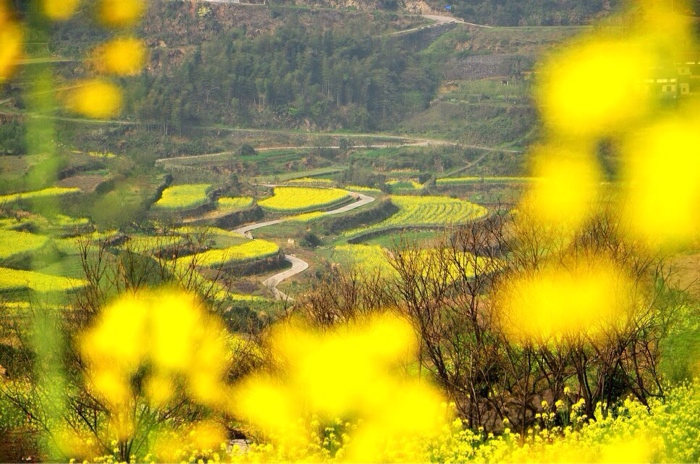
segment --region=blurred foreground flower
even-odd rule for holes
[[[44,13],[49,19],[61,21],[69,19],[75,12],[81,0],[42,0],[42,9]]]
[[[147,402],[154,408],[163,407],[172,400],[183,401],[183,395],[199,404],[222,409],[227,397],[226,385],[223,380],[231,358],[225,329],[217,319],[207,313],[204,307],[191,295],[176,291],[161,290],[140,292],[123,296],[106,308],[94,326],[80,337],[79,348],[89,370],[89,381],[94,392],[103,399],[111,412],[112,426],[120,440],[126,440],[136,432],[135,409],[139,396],[143,394]],[[134,385],[143,385],[142,392]]]
[[[145,62],[146,54],[146,48],[142,40],[131,37],[113,40],[98,47],[94,54],[94,58],[97,68],[100,72],[119,75],[133,75],[140,72]]]
[[[322,443],[331,456],[315,455],[312,459],[333,458],[358,462],[417,461],[425,460],[419,439],[439,433],[447,416],[443,401],[439,393],[429,385],[407,375],[404,367],[415,360],[416,338],[410,325],[394,316],[385,314],[320,333],[314,332],[295,323],[277,327],[271,338],[272,355],[278,366],[270,373],[252,375],[235,390],[233,413],[257,426],[277,449],[271,460],[300,459],[315,440]],[[295,449],[303,453],[297,456],[292,455]],[[335,440],[337,449],[330,449]]]
[[[529,274],[509,279],[499,296],[499,322],[504,331],[514,342],[539,345],[570,343],[574,344],[586,339],[596,339],[623,330],[637,307],[634,297],[634,287],[630,278],[610,260],[597,256],[577,258],[574,262],[551,264]]]
[[[700,236],[700,216],[697,209],[700,204],[700,120],[694,112],[688,115],[676,115],[662,119],[656,123],[630,135],[624,148],[626,221],[631,225],[631,233],[653,245],[674,247],[688,243]]]
[[[93,79],[79,82],[77,88],[72,90],[68,97],[67,102],[68,108],[75,112],[94,118],[108,118],[118,115],[121,110],[122,102],[122,96],[121,91],[118,86],[108,81],[100,79]]]
[[[106,25],[112,27],[126,27],[131,26],[138,22],[145,9],[146,4],[145,0],[100,0],[98,9],[99,19]]]
[[[22,54],[23,44],[23,34],[20,26],[11,19],[10,13],[4,1],[0,0],[0,84],[11,76]]]

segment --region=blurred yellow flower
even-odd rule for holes
[[[100,72],[119,75],[133,75],[139,73],[145,63],[146,55],[146,48],[141,40],[131,37],[127,38],[116,39],[101,46],[95,51],[95,59],[97,62],[97,67]]]
[[[101,0],[98,12],[100,20],[107,26],[116,27],[124,27],[134,25],[140,18],[145,9],[145,0]]]
[[[635,235],[656,246],[681,246],[700,236],[700,217],[697,213],[700,202],[700,119],[692,112],[688,115],[681,115],[664,119],[631,135],[624,149],[626,202],[627,206],[625,213]]]
[[[610,260],[597,256],[575,258],[573,262],[551,264],[531,273],[509,279],[497,292],[498,322],[509,338],[518,343],[542,345],[575,342],[582,337],[596,338],[615,331],[624,327],[635,308],[633,284],[625,273]]]
[[[403,368],[415,358],[416,338],[410,325],[397,317],[385,314],[319,333],[295,323],[277,327],[271,338],[271,351],[278,370],[271,374],[256,374],[243,381],[235,390],[232,413],[258,427],[283,449],[297,445],[301,439],[313,444],[320,427],[338,419],[351,418],[357,422],[342,456],[343,460],[364,462],[392,460],[385,453],[389,442],[398,447],[391,451],[397,451],[402,440],[417,443],[418,437],[426,437],[440,430],[448,416],[444,400],[434,388],[407,375]],[[412,461],[424,460],[425,456],[413,454],[406,458]]]
[[[42,0],[42,10],[47,17],[51,19],[60,21],[69,19],[75,12],[81,0]]]
[[[644,117],[649,110],[648,99],[638,89],[653,63],[643,44],[598,38],[567,47],[563,52],[555,54],[547,61],[542,70],[543,79],[537,90],[538,101],[545,124],[563,134],[587,137],[604,135],[625,130],[624,124]]]
[[[21,28],[15,23],[8,20],[7,15],[4,11],[1,3],[0,6],[0,84],[10,77],[16,66],[22,54],[23,48],[22,44],[23,34]]]
[[[215,318],[209,315],[195,296],[175,290],[143,291],[124,295],[107,307],[94,325],[81,336],[78,345],[87,366],[91,385],[97,395],[104,399],[112,412],[125,412],[114,425],[122,432],[133,425],[129,420],[128,405],[136,400],[138,392],[132,389],[132,378],[147,364],[151,366],[151,372],[143,381],[146,399],[151,406],[163,407],[174,397],[178,384],[184,384],[191,399],[207,406],[224,407],[228,391],[224,378],[231,359],[223,325]]]
[[[71,92],[68,98],[67,104],[68,108],[77,113],[93,118],[108,118],[116,116],[120,113],[122,104],[122,96],[120,88],[111,82],[100,79],[94,79],[80,82],[78,87]]]
[[[519,208],[528,212],[527,217],[535,221],[540,225],[553,225],[566,232],[572,232],[582,225],[585,220],[589,218],[598,206],[600,191],[601,173],[595,158],[581,146],[571,147],[561,144],[552,144],[535,148],[533,155],[533,169],[532,174],[536,180],[528,189]]]

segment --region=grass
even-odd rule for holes
[[[207,192],[211,185],[209,184],[184,184],[169,187],[164,190],[160,199],[153,205],[154,209],[170,211],[183,210],[191,209],[205,204],[209,202]]]
[[[217,202],[218,207],[221,208],[232,211],[241,210],[252,206],[254,201],[252,197],[220,197]]]
[[[328,189],[299,187],[276,187],[274,190],[274,195],[258,202],[259,205],[266,210],[274,212],[299,213],[312,211],[327,208],[343,202],[350,198],[349,194],[346,190],[333,188]]]

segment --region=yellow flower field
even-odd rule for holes
[[[197,266],[213,267],[238,262],[242,262],[269,257],[279,253],[279,247],[274,243],[263,240],[255,239],[223,249],[212,249],[195,255],[183,257],[178,259],[178,263],[189,263],[193,260]]]
[[[273,196],[257,202],[260,206],[269,211],[278,212],[306,212],[326,208],[342,202],[349,199],[349,194],[346,190],[334,188],[327,189],[321,188],[293,187],[275,187]]]
[[[324,216],[324,213],[319,211],[313,211],[311,212],[303,213],[287,218],[286,221],[301,222],[308,222],[318,218]]]
[[[78,193],[81,192],[79,188],[50,187],[41,190],[24,192],[5,195],[0,195],[0,204],[12,203],[21,200],[30,200],[70,194]]]
[[[346,232],[345,236],[353,236],[364,232],[399,227],[422,226],[441,226],[462,224],[482,218],[488,214],[488,210],[482,206],[463,200],[441,196],[392,196],[392,202],[401,209],[398,212],[385,220],[371,227],[356,229]]]
[[[36,272],[4,268],[0,268],[0,291],[17,290],[27,288],[39,292],[49,292],[58,291],[63,292],[68,291],[82,287],[87,284],[83,280],[44,274]]]
[[[46,245],[49,237],[32,234],[28,232],[21,232],[10,230],[0,230],[0,259],[4,259],[17,254],[36,251]]]
[[[207,194],[207,190],[212,186],[209,184],[185,184],[168,187],[164,190],[161,197],[153,206],[156,210],[184,210],[194,208],[206,204],[209,200]]]
[[[334,261],[349,262],[359,269],[369,273],[378,272],[385,276],[393,276],[397,272],[392,268],[387,259],[387,251],[382,247],[378,245],[352,244],[336,246],[334,252]]]
[[[252,197],[243,196],[245,197],[220,197],[217,202],[219,208],[234,210],[244,209],[248,207],[252,206],[254,201]]]

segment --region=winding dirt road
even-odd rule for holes
[[[284,260],[290,263],[292,267],[286,270],[272,276],[263,281],[263,284],[271,290],[277,300],[292,301],[293,299],[276,288],[283,281],[306,270],[310,266],[307,262],[291,254],[289,255],[284,255]],[[357,199],[353,203],[322,213],[325,215],[331,215],[343,213],[360,207],[375,201],[374,197],[355,192],[348,192]],[[235,232],[244,235],[246,238],[253,239],[251,231],[256,229],[281,223],[285,219],[268,221],[250,224],[233,230]]]

